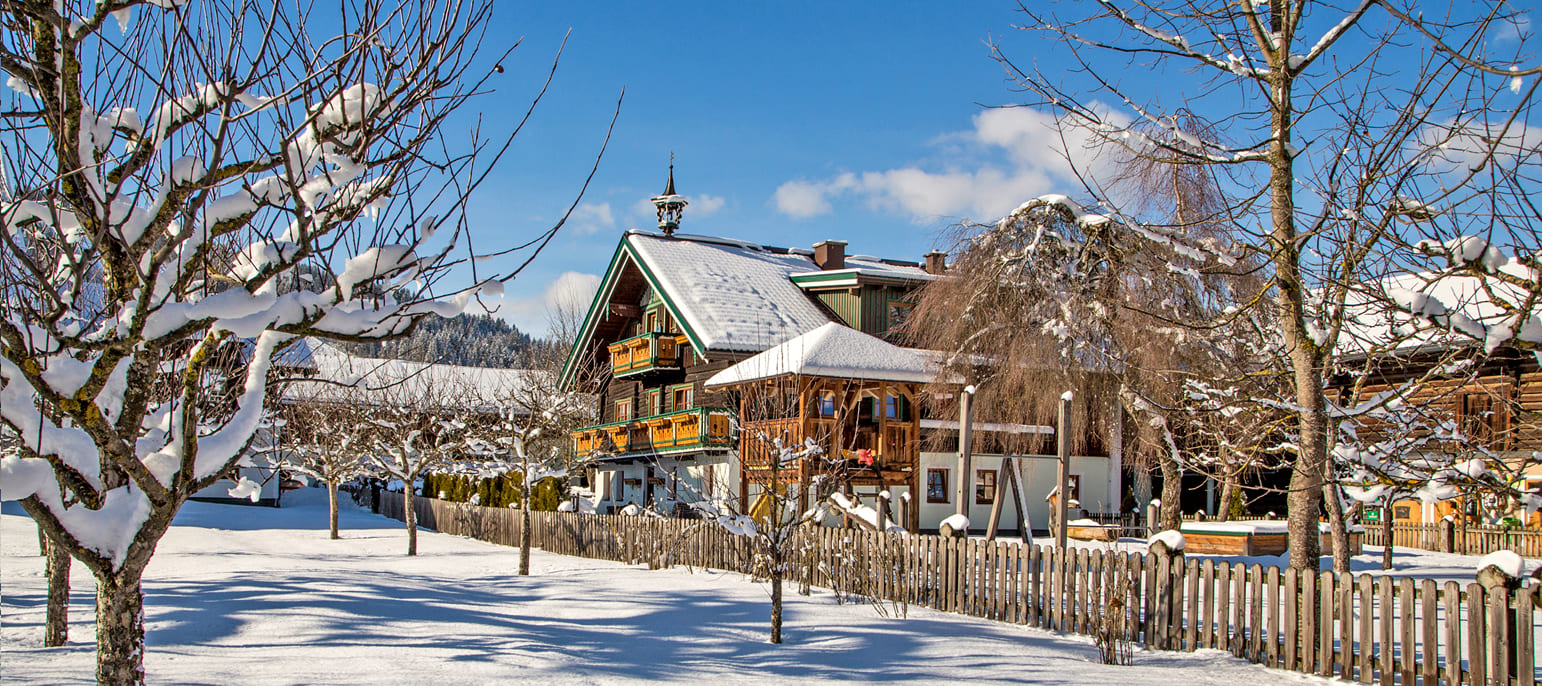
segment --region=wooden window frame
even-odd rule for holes
[[[649,389],[647,393],[649,401],[650,416],[655,416],[664,414],[663,397],[661,389]]]
[[[946,468],[930,468],[927,470],[926,491],[926,502],[933,504],[945,504],[949,502],[950,491],[948,486],[949,476],[949,470]],[[932,478],[934,474],[940,476],[940,485],[941,497],[933,496],[932,487]]]
[[[614,405],[616,421],[630,421],[635,419],[633,401],[630,397],[623,399],[618,399],[614,401]]]
[[[974,487],[975,495],[974,500],[976,505],[983,505],[992,504],[996,498],[998,486],[997,479],[997,470],[989,469],[977,469]]]
[[[670,411],[676,411],[696,407],[694,400],[694,384],[687,383],[685,384],[677,384],[669,387],[671,406]],[[685,403],[683,404],[676,402],[678,395],[681,391],[685,391]]]

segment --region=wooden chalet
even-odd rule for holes
[[[600,404],[600,423],[572,432],[574,454],[592,464],[590,485],[599,512],[616,511],[630,504],[668,511],[688,502],[731,498],[740,494],[739,453],[743,443],[733,430],[742,407],[738,386],[706,386],[706,380],[752,356],[827,325],[865,336],[896,350],[903,349],[878,340],[909,313],[911,293],[943,268],[940,252],[923,263],[845,255],[845,242],[825,241],[807,249],[778,248],[734,240],[676,233],[686,201],[675,193],[672,170],[666,191],[653,201],[659,209],[659,232],[628,231],[618,244],[561,374],[564,387],[596,390]],[[850,428],[850,451],[880,449],[882,431],[899,432],[903,444],[915,444],[914,387],[925,380],[915,378],[899,397],[911,419],[905,428],[885,418]],[[833,402],[854,408],[878,392],[851,378],[852,386]],[[894,471],[885,478],[914,485],[913,455],[905,477]]]
[[[954,419],[927,417],[922,388],[935,377],[926,353],[898,346],[893,331],[908,315],[917,289],[945,273],[945,255],[935,251],[916,262],[846,254],[846,243],[826,240],[809,249],[772,247],[743,241],[677,233],[686,201],[675,193],[672,172],[665,193],[653,199],[659,215],[659,232],[631,230],[622,235],[561,372],[564,388],[595,392],[600,402],[600,420],[571,434],[575,454],[585,462],[597,513],[618,512],[631,505],[684,514],[695,501],[735,501],[749,509],[762,489],[794,487],[806,505],[838,488],[870,504],[883,491],[897,504],[909,495],[903,526],[930,530],[962,504],[971,518],[984,522],[995,498],[1002,460],[1013,459],[1031,483],[1034,501],[1050,489],[1055,477],[1055,456],[977,454],[963,465],[952,452],[925,452],[928,436],[946,440],[959,430]],[[1097,441],[1106,454],[1072,457],[1072,483],[1084,506],[1098,512],[1116,512],[1121,494],[1119,436]],[[771,460],[775,439],[787,446],[813,440],[822,455],[785,466]],[[1052,433],[1048,427],[976,423],[977,434]],[[1046,522],[1041,504],[1032,504],[1034,522]],[[1001,525],[1016,527],[1010,516]]]
[[[1351,406],[1397,389],[1415,380],[1424,380],[1407,399],[1408,404],[1428,409],[1430,418],[1453,421],[1464,436],[1483,448],[1490,471],[1524,490],[1542,494],[1542,369],[1537,354],[1502,346],[1483,355],[1478,342],[1455,333],[1426,331],[1393,347],[1389,355],[1347,354],[1345,371],[1331,381],[1330,394],[1342,406]],[[1431,296],[1475,321],[1492,323],[1506,314],[1487,301],[1475,276],[1445,276],[1437,279],[1425,274],[1407,274],[1388,280],[1387,288],[1402,288]],[[1397,522],[1430,523],[1454,514],[1473,524],[1481,524],[1481,510],[1494,511],[1460,499],[1430,503],[1411,498],[1394,503],[1390,513]],[[1393,329],[1407,316],[1395,313],[1390,318],[1351,329],[1356,344],[1367,346],[1388,345]],[[1463,460],[1480,456],[1470,448],[1441,444],[1426,447],[1426,453],[1445,454],[1450,459]],[[1542,516],[1515,508],[1502,508],[1525,518],[1527,525],[1542,526]],[[1374,430],[1364,438],[1377,438]],[[1450,367],[1450,373],[1437,372]]]

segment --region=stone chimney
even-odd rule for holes
[[[924,255],[924,271],[929,274],[940,275],[946,271],[946,262],[947,254],[937,250],[933,250]]]
[[[824,271],[845,269],[845,248],[848,242],[842,241],[826,240],[813,245],[815,264]]]

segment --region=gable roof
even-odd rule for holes
[[[641,261],[652,282],[677,309],[678,318],[703,352],[715,350],[748,352],[759,351],[832,321],[829,316],[804,294],[789,278],[793,274],[810,270],[813,265],[807,256],[791,253],[777,253],[749,243],[693,236],[676,236],[674,240],[642,232],[629,232],[624,240]]]
[[[671,236],[632,229],[623,234],[561,372],[562,384],[572,383],[577,365],[608,318],[618,287],[641,278],[656,292],[697,353],[707,358],[716,353],[755,353],[833,322],[833,317],[806,292],[806,280],[793,277],[820,273],[810,250],[776,248],[738,240],[677,233]],[[934,278],[912,263],[862,256],[847,257],[848,270],[830,272],[851,279],[855,272],[896,282],[917,282]]]
[[[461,410],[484,411],[502,404],[535,383],[546,373],[541,371],[475,367],[353,356],[328,343],[311,341],[310,356],[315,372],[313,376],[287,381],[282,388],[282,400],[293,403],[306,402],[412,407],[427,410]]]
[[[831,322],[748,358],[714,375],[705,382],[706,388],[719,387],[788,375],[833,377],[865,380],[928,383],[936,377],[937,367],[926,352],[901,347],[841,324]]]
[[[1446,274],[1423,272],[1392,275],[1376,283],[1374,296],[1355,292],[1346,303],[1348,318],[1339,342],[1340,351],[1352,358],[1389,347],[1400,354],[1419,350],[1446,349],[1481,344],[1489,353],[1513,336],[1524,341],[1542,342],[1542,320],[1533,315],[1526,322],[1519,322],[1497,302],[1495,298],[1512,303],[1524,302],[1526,294],[1520,288],[1496,278],[1464,274]]]

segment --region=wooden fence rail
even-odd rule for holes
[[[1081,634],[1115,633],[1134,643],[1165,650],[1219,649],[1261,665],[1369,684],[1484,684],[1534,686],[1541,676],[1535,654],[1542,627],[1533,588],[1490,592],[1478,584],[1295,570],[1108,550],[1042,548],[1013,542],[809,527],[795,543],[787,573],[791,582],[828,588],[838,593]],[[752,542],[701,520],[532,512],[532,544],[548,552],[661,567],[681,565],[756,574]],[[421,527],[507,545],[518,545],[519,512],[418,498],[413,501]],[[376,509],[383,515],[403,519],[403,500],[399,494],[383,493]]]
[[[1525,557],[1542,557],[1542,530],[1522,528],[1468,527],[1464,528],[1451,523],[1433,523],[1429,524],[1393,524],[1392,545],[1435,551],[1482,555],[1501,550],[1511,550]],[[1364,542],[1370,545],[1385,545],[1385,535],[1380,526],[1367,525]]]

